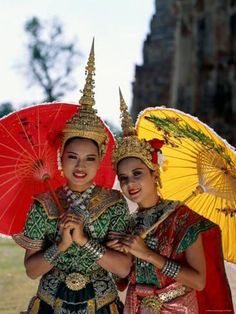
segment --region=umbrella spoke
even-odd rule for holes
[[[4,199],[4,198],[7,194],[11,194],[11,196],[10,200],[0,215],[0,220],[1,220],[3,216],[4,216],[11,206],[11,205],[17,198],[23,188],[23,186],[19,185],[19,182],[15,182],[5,193],[0,196],[0,200]],[[14,191],[14,193],[11,192]],[[17,186],[17,191],[16,189]]]
[[[3,128],[3,132],[5,132],[17,146],[18,148],[19,146],[19,151],[14,149],[14,148],[12,149],[12,147],[5,145],[2,143],[1,142],[1,146],[5,146],[7,149],[15,151],[13,152],[20,152],[24,151],[22,152],[28,153],[28,151],[18,142],[20,141],[17,141],[13,134],[11,134],[9,130],[5,127],[1,121],[0,122],[0,126]]]
[[[168,169],[174,169],[178,170],[179,169],[189,169],[194,170],[194,173],[196,173],[196,167],[192,166],[186,166],[172,165],[168,165]]]
[[[184,194],[183,198],[182,200],[186,199],[189,195],[190,196],[195,189],[198,184],[196,183],[198,182],[194,182],[185,186],[184,187],[180,185],[181,187],[181,189],[176,187],[178,186],[176,184],[174,189],[171,188],[168,197],[173,197],[175,195],[179,194],[180,190],[181,190],[181,193]],[[168,182],[166,182],[163,184],[167,183],[168,183],[168,185],[171,180],[169,181],[168,179]]]
[[[2,143],[0,143],[0,147],[1,147],[7,150],[9,154],[11,151],[11,153],[18,154],[18,155],[23,153],[29,155],[27,156],[31,156],[31,155],[28,150],[27,150],[23,147],[18,147],[21,149],[17,150],[13,147],[11,147],[8,145],[6,145]],[[0,157],[14,158],[16,158],[8,155],[0,155]],[[32,159],[33,161],[33,156]]]
[[[9,171],[6,172],[8,173],[4,173],[0,174],[0,179],[5,180],[2,182],[0,182],[0,186],[4,185],[4,184],[8,182],[4,181],[7,179],[5,178],[10,176],[12,180],[13,179],[15,180],[17,177],[15,172],[15,168],[12,166],[9,167],[13,168],[13,170]]]
[[[187,182],[183,179],[190,178],[192,179],[193,177],[196,179],[193,181],[196,181],[196,187],[199,184],[196,176],[195,175],[194,177],[192,173],[188,174],[183,174],[185,175],[180,174],[176,175],[177,174],[169,175],[168,178],[165,178],[165,182],[169,182],[175,180],[179,181],[181,178],[181,180]]]
[[[15,168],[14,164],[10,165],[4,165],[0,166],[0,169],[5,169],[3,170],[8,169],[13,169],[11,168],[15,169]],[[1,176],[1,175],[0,174],[0,176]]]
[[[32,152],[35,158],[37,158],[37,156],[34,145],[32,141],[33,139],[31,138],[32,134],[29,134],[26,129],[29,124],[30,124],[26,117],[24,115],[22,119],[17,111],[16,113],[17,118],[18,116],[18,124],[20,127],[24,135],[25,140],[26,139],[29,146],[32,150]],[[38,127],[38,121],[37,119],[36,124]],[[38,106],[36,110],[38,111]]]
[[[24,197],[26,198],[27,197],[27,203],[29,203],[30,199],[25,195],[22,193],[23,189],[24,188],[19,186],[19,188],[15,194],[14,192],[14,198],[13,196],[10,202],[9,203],[9,207],[8,205],[5,211],[4,210],[4,215],[1,215],[0,218],[1,219],[3,219],[3,216],[5,216],[10,209],[11,211],[11,206],[15,203],[16,203],[17,198],[21,197],[21,201],[24,202],[25,202]],[[11,233],[12,228],[15,223],[16,219],[22,215],[22,214],[19,209],[18,212],[16,209],[13,214],[11,218],[11,220],[8,227],[8,234]]]
[[[12,230],[14,230],[14,226],[17,221],[20,220],[24,222],[25,218],[26,217],[22,217],[23,212],[22,214],[20,207],[19,208],[19,209],[15,211],[14,212],[13,217],[12,215],[12,220],[9,226],[8,233],[11,234],[12,234]],[[25,204],[28,204],[30,211],[30,206],[32,202],[32,197],[29,197],[29,195],[24,195],[24,193],[22,198],[23,187],[22,189],[18,191],[18,195],[14,198],[14,204],[16,201],[18,196],[18,199],[21,195],[21,199]]]

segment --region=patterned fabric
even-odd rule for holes
[[[229,311],[226,313],[233,313],[233,309],[230,290],[228,284],[225,274],[221,248],[221,236],[219,227],[212,222],[208,220],[184,206],[177,206],[175,210],[152,232],[146,237],[145,242],[148,247],[160,254],[176,261],[182,264],[186,263],[185,254],[186,249],[193,244],[201,232],[205,252],[207,268],[207,280],[206,287],[202,292],[188,291],[183,295],[166,302],[162,302],[161,305],[157,305],[153,312],[143,306],[143,301],[145,297],[156,297],[162,292],[166,292],[171,286],[175,290],[176,281],[173,279],[162,274],[160,270],[156,268],[151,264],[136,257],[130,277],[130,283],[127,294],[124,313],[130,314],[135,313],[145,314],[152,313],[174,313],[178,307],[178,313],[204,313],[214,311]],[[131,228],[135,234],[150,227],[172,206],[176,206],[176,203],[167,200],[162,202],[156,206],[144,211],[138,211],[133,214],[131,220]],[[158,299],[152,298],[145,303],[154,304]],[[214,289],[215,285],[220,289]],[[178,287],[182,285],[178,284]]]
[[[81,313],[119,313],[119,301],[115,282],[112,275],[99,266],[94,260],[89,257],[84,249],[73,243],[68,249],[57,257],[55,268],[42,277],[38,289],[37,296],[30,305],[29,313],[63,313],[68,314]],[[85,230],[89,237],[94,239],[103,245],[106,241],[106,236],[109,230],[126,233],[129,219],[129,214],[127,204],[125,200],[118,191],[104,189],[96,186],[87,204],[87,210],[89,213],[89,217],[85,225]],[[59,219],[58,218],[59,214],[49,193],[45,193],[37,197],[28,215],[25,227],[24,233],[14,238],[23,247],[32,249],[35,242],[35,249],[45,249],[60,240],[60,236],[58,226]],[[65,282],[69,274],[78,273],[83,277],[88,279],[85,286],[79,290],[70,290]],[[64,206],[66,211],[68,206],[66,199],[66,193],[63,188],[59,188],[56,192],[61,202]]]

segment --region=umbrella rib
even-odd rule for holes
[[[208,215],[207,215],[210,220],[212,218],[210,217],[214,214],[216,205],[217,198],[212,195],[208,193],[206,193],[206,198],[204,200],[204,205],[209,211],[209,208],[211,208],[211,212],[207,212]],[[212,201],[212,196],[213,198],[213,199]],[[213,205],[212,203],[214,201]]]
[[[28,133],[27,133],[25,128],[20,117],[18,112],[16,112],[16,116],[18,117],[19,125],[21,126],[22,130],[24,133],[28,143],[31,147],[35,158],[37,158],[38,157],[35,150],[33,145],[29,138]],[[32,160],[34,160],[33,158],[32,156]]]
[[[0,125],[4,130],[11,138],[18,146],[19,144],[19,146],[23,151],[27,151],[26,150],[18,141],[17,142],[15,138],[4,125],[0,120]],[[8,146],[6,146],[2,143],[0,143],[0,145],[4,146],[8,148],[10,147]],[[18,152],[17,150],[16,152]]]
[[[15,169],[15,165],[3,165],[5,166],[0,166],[0,169],[7,169],[11,168]],[[0,155],[0,157],[1,157],[1,156]],[[0,174],[0,176],[1,176],[1,175]]]
[[[5,214],[10,206],[14,201],[19,193],[23,188],[22,184],[21,186],[20,184],[21,187],[18,191],[17,189],[17,193],[14,193],[14,196],[8,204],[8,206],[3,211],[0,216],[0,221]],[[0,199],[1,199],[15,188],[18,184],[19,183],[14,183],[16,184],[12,185],[10,189],[3,194],[5,195],[1,195]]]
[[[15,192],[15,196],[14,196],[4,212],[3,211],[3,215],[0,216],[0,219],[2,219],[2,218],[7,211],[11,204],[15,201],[19,194],[21,194],[21,190],[23,190],[23,188],[22,188],[18,190],[16,194]],[[9,226],[8,231],[11,230],[12,225],[13,227],[13,223],[14,223],[17,216],[17,212],[16,210],[14,217],[13,215],[12,220]]]
[[[216,224],[217,223],[220,227],[221,225],[221,216],[223,216],[219,214],[217,217],[218,217]],[[221,199],[220,203],[221,202],[220,210],[221,209],[223,208],[223,199]],[[222,230],[222,227],[221,228]]]
[[[0,182],[0,187],[2,187],[6,184],[11,182],[12,180],[14,183],[14,180],[17,180],[18,183],[17,177],[15,176],[16,177],[11,177],[11,178],[1,183]],[[6,194],[1,194],[0,197],[1,200],[5,195]]]
[[[196,167],[194,166],[180,166],[176,165],[178,166],[174,165],[168,165],[168,169],[189,169],[196,170]],[[193,163],[194,165],[194,162],[190,162]]]
[[[37,134],[38,140],[37,138],[39,144],[40,143],[41,143],[40,131],[39,128],[40,130],[39,117],[39,113],[40,107],[38,107],[36,112],[37,118]],[[41,154],[41,146],[39,146],[39,157]]]
[[[17,213],[18,213],[16,210],[14,217],[13,215],[12,220],[8,229],[9,232],[14,224],[16,217],[17,219]],[[14,201],[15,201],[16,197],[15,197],[11,203]],[[18,191],[18,196],[20,193],[20,191]]]
[[[186,191],[192,187],[192,191],[191,192],[194,190],[197,185],[196,183],[192,183],[192,184],[187,186],[187,187],[181,189],[181,192]],[[170,197],[172,197],[180,192],[178,191],[180,190],[176,190],[176,191],[170,194]],[[190,194],[192,193],[188,193],[187,198]],[[186,197],[183,198],[186,199]],[[169,183],[169,180],[168,181]]]
[[[227,182],[226,178],[222,177],[223,178],[219,178],[219,186],[222,188],[220,189],[226,192],[229,197],[227,199],[229,198],[232,202],[232,200],[235,201],[236,201],[236,194],[235,183],[232,185],[227,183]],[[228,189],[224,189],[227,185]],[[234,191],[233,189],[234,186]]]
[[[60,105],[57,109],[55,115],[54,113],[53,118],[54,116],[53,121],[50,122],[50,126],[48,130],[49,133],[54,127],[54,124],[57,120],[57,118],[59,115],[63,107],[63,106],[61,103]],[[46,149],[46,146],[43,150],[43,155]]]
[[[165,182],[171,182],[169,181],[179,180],[181,178],[182,179],[187,178],[191,177],[190,178],[194,175],[196,174],[187,174],[185,175],[174,176],[167,178],[169,179],[165,179]],[[198,182],[197,179],[196,182]],[[198,186],[198,183],[197,184]]]
[[[165,157],[170,159],[179,160],[192,163],[195,164],[197,163],[193,160],[188,159],[181,157],[183,158],[179,157],[175,156],[177,157],[174,156],[174,157],[170,155],[165,155]]]
[[[23,152],[29,154],[27,150],[18,142],[17,142],[15,138],[2,123],[0,120],[0,126],[2,126],[4,130],[11,138],[19,147],[20,148],[21,148]],[[15,152],[19,153],[21,151],[13,150]],[[8,149],[12,150],[9,146],[6,146]],[[0,144],[3,146],[4,146],[2,143]],[[33,161],[33,158],[32,159]]]
[[[197,155],[196,151],[194,154],[189,154],[191,153],[183,151],[179,151],[179,154],[180,152],[183,156],[184,155],[188,157],[192,157],[190,158],[196,159]],[[178,157],[168,156],[174,158],[179,158],[180,160],[180,157]],[[179,149],[177,148],[176,150],[176,148],[172,151],[175,151]],[[188,159],[182,159],[185,160],[190,160]]]
[[[13,148],[2,143],[0,143],[0,147],[1,146],[8,149],[9,151],[19,154],[20,152],[20,150],[13,149]],[[4,155],[0,155],[0,157],[2,157],[10,159],[16,160],[17,158],[10,156]],[[26,148],[21,147],[24,152],[25,153],[26,153],[30,156],[29,152],[25,149]]]
[[[12,176],[13,175],[14,176],[15,174],[15,178],[11,177],[11,179],[15,179],[17,176],[16,177],[15,173],[14,169],[11,171],[6,172],[8,173],[0,174],[0,178],[3,178],[7,176]],[[5,181],[5,182],[0,183],[0,186],[5,183],[9,183]]]

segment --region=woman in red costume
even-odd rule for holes
[[[125,196],[139,206],[133,214],[130,225],[130,234],[111,233],[109,238],[113,239],[108,245],[118,250],[124,250],[133,255],[133,267],[130,274],[124,313],[129,314],[139,313],[143,314],[156,313],[233,313],[232,299],[224,267],[221,243],[221,232],[218,226],[190,209],[185,205],[177,201],[163,200],[157,192],[157,186],[160,182],[158,159],[163,142],[158,140],[147,141],[143,139],[138,139],[121,93],[121,103],[123,138],[118,139],[113,154],[113,164],[118,176],[121,188]],[[150,227],[155,224],[156,227],[150,232]]]

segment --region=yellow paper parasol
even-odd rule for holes
[[[227,261],[236,263],[236,153],[234,148],[224,140],[208,126],[193,116],[172,108],[158,107],[145,109],[139,116],[136,126],[139,138],[144,138],[148,140],[154,138],[164,139],[166,143],[162,148],[164,159],[161,171],[162,188],[161,192],[164,198],[178,200],[185,202],[190,208],[221,226],[224,257]]]

